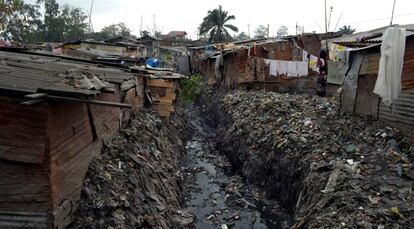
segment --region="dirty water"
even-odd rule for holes
[[[221,155],[215,150],[214,137],[214,131],[210,128],[201,120],[200,116],[195,108],[191,107],[187,113],[187,120],[191,129],[188,140],[185,147],[186,152],[182,167],[184,178],[184,192],[185,204],[188,208],[195,216],[195,228],[257,228],[288,228],[288,221],[282,217],[287,214],[272,214],[266,211],[262,211],[266,205],[255,198],[255,190],[243,183],[242,178],[231,173],[231,166],[227,158]]]

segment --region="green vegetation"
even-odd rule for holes
[[[78,7],[74,7],[67,4],[63,5],[59,5],[57,0],[42,0],[30,1],[16,0],[0,0],[0,39],[26,43],[49,42],[64,42],[76,40],[80,40],[90,38],[97,40],[106,40],[120,35],[129,37],[132,36],[131,31],[124,23],[113,24],[105,27],[99,32],[91,33],[89,26],[87,13],[82,9]]]
[[[264,38],[268,36],[268,31],[266,26],[262,25],[259,26],[259,28],[258,26],[254,32],[254,37],[257,38]]]
[[[228,24],[228,22],[237,18],[233,15],[228,15],[228,11],[224,11],[220,5],[218,8],[211,11],[208,11],[208,15],[204,18],[202,23],[199,28],[200,35],[209,35],[209,42],[219,43],[233,40],[232,37],[227,30],[228,29],[234,32],[238,32],[238,28],[232,24]]]
[[[339,28],[339,30],[338,31],[345,35],[347,35],[355,33],[356,30],[352,28],[350,27],[352,26],[346,25],[342,26],[344,27]]]
[[[202,81],[202,77],[199,75],[193,75],[188,79],[182,80],[180,84],[181,86],[181,97],[185,103],[190,103],[194,101],[196,99],[200,92],[201,83]]]

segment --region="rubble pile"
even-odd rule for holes
[[[414,224],[414,216],[413,183],[414,179],[413,160],[414,154],[410,146],[397,129],[392,129],[379,122],[374,122],[360,117],[344,116],[339,117],[337,100],[304,95],[292,95],[267,92],[247,92],[239,91],[228,93],[207,89],[200,100],[203,112],[210,124],[217,128],[217,149],[228,156],[236,170],[249,182],[261,187],[267,198],[275,199],[295,217],[293,228],[406,228]]]
[[[101,155],[92,162],[85,179],[81,202],[75,217],[75,221],[70,227],[75,228],[192,228],[194,216],[181,209],[182,197],[182,177],[179,165],[183,150],[182,132],[183,124],[180,115],[175,115],[169,120],[163,120],[156,115],[148,111],[144,111],[136,114],[128,128],[122,130],[119,136],[106,146]],[[176,113],[183,114],[178,107]]]

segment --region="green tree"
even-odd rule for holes
[[[43,2],[44,4],[44,40],[50,42],[52,42],[63,41],[64,19],[61,17],[60,13],[59,4],[55,1],[57,0],[41,0],[38,2]]]
[[[130,37],[131,35],[131,31],[127,26],[126,24],[121,22],[121,23],[118,24],[119,30],[120,30],[119,35],[127,37]]]
[[[350,27],[352,26],[348,25],[344,25],[343,27],[339,28],[339,30],[338,31],[343,34],[351,34],[355,33],[356,30]]]
[[[275,37],[280,38],[281,38],[288,35],[288,27],[283,25],[281,26],[280,26],[277,32],[277,36]]]
[[[41,41],[58,42],[84,38],[87,29],[87,25],[86,21],[87,17],[85,13],[79,8],[75,8],[65,5],[62,9],[55,0],[38,0],[33,4],[27,4],[20,0],[0,0],[0,35],[7,39],[27,43],[32,43]],[[41,4],[44,6],[44,13],[43,18],[40,12]]]
[[[267,37],[268,33],[267,27],[263,25],[260,25],[260,26],[256,28],[254,32],[255,36],[255,38],[263,38]]]
[[[218,8],[208,12],[207,16],[203,20],[202,24],[200,25],[199,30],[200,35],[205,35],[209,34],[209,42],[213,42],[216,43],[228,41],[232,39],[232,37],[227,30],[228,29],[238,33],[238,29],[235,25],[227,24],[230,21],[235,19],[235,15],[228,15],[228,11],[223,11],[222,6],[219,6]]]
[[[84,38],[85,38],[87,29],[88,29],[88,25],[86,22],[87,17],[84,11],[79,8],[74,8],[68,5],[64,5],[61,12],[60,16],[59,16],[64,23],[63,32],[63,40],[65,41],[76,40],[80,40]]]
[[[236,40],[247,40],[251,38],[244,32],[242,32],[236,36],[235,37]]]
[[[15,18],[15,14],[20,10],[21,10],[23,3],[21,0],[0,0],[0,30],[1,36],[7,39],[11,36],[7,30],[9,26],[9,24],[14,22]]]
[[[86,22],[87,17],[84,11],[79,8],[74,8],[68,5],[60,7],[56,0],[38,0],[38,3],[44,3],[44,22],[42,31],[43,31],[44,36],[43,40],[49,42],[62,42],[77,39],[84,39],[88,26]]]
[[[95,39],[96,40],[107,40],[115,37],[118,36],[133,37],[132,33],[131,35],[131,30],[127,27],[125,23],[119,22],[121,23],[116,24],[112,24],[107,26],[103,28],[100,32],[92,34],[91,38]]]
[[[8,11],[7,15],[7,19],[4,19],[2,26],[1,32],[1,36],[7,39],[25,43],[32,42],[36,41],[39,34],[39,30],[42,26],[42,22],[41,17],[40,8],[39,4],[26,4],[22,2],[18,7],[14,8],[13,11]],[[3,17],[5,14],[5,10],[4,12],[0,13]]]

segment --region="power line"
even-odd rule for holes
[[[75,7],[79,7],[85,4],[85,3],[91,1],[89,0],[80,0],[82,1],[78,1],[77,3],[71,3],[70,5]]]
[[[123,8],[130,10],[133,10],[133,8],[125,6],[125,5],[120,4],[105,0],[99,0],[102,2],[113,5],[118,7]]]
[[[394,0],[392,11],[391,21],[390,22],[390,26],[392,26],[394,16],[394,12],[395,8],[396,0]]]
[[[387,20],[390,18],[388,17],[386,18],[381,18],[366,20],[362,21],[358,21],[349,23],[343,23],[349,25],[360,24],[372,22],[378,21]],[[412,13],[403,14],[394,16],[394,18],[396,18],[405,16],[414,15],[414,12],[410,12]]]

